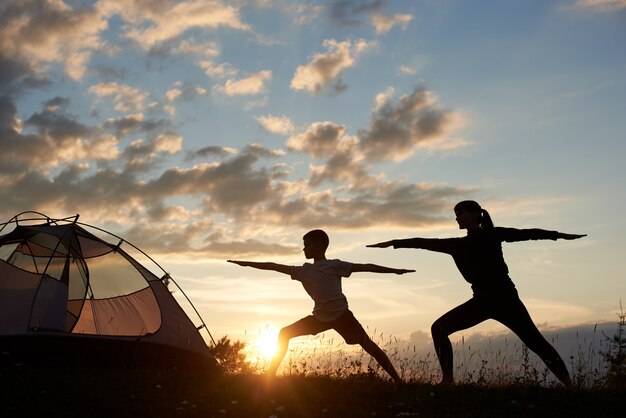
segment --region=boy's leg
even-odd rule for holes
[[[366,341],[360,343],[361,347],[377,361],[381,366],[391,377],[396,383],[402,382],[402,380],[398,374],[390,360],[384,351],[375,343],[368,337]]]
[[[565,364],[561,357],[551,344],[542,335],[532,320],[526,308],[521,300],[517,299],[503,307],[502,311],[493,317],[513,331],[531,351],[535,352],[562,383],[567,387],[573,386],[569,373]]]
[[[344,339],[349,344],[358,344],[379,363],[384,370],[389,374],[394,381],[398,382],[402,381],[387,355],[378,345],[371,340],[362,326],[354,316],[352,312],[348,310],[341,317],[336,320],[332,321],[332,326]]]
[[[431,331],[435,350],[439,360],[442,372],[442,384],[454,384],[453,365],[453,351],[449,336],[455,332],[472,327],[488,319],[487,313],[481,308],[479,303],[475,299],[471,299],[463,304],[462,304],[451,310],[436,320],[431,327]]]
[[[307,316],[281,329],[278,336],[278,342],[276,350],[269,367],[267,374],[270,377],[275,376],[282,361],[287,352],[290,339],[298,336],[316,334],[327,329],[331,329],[328,327],[324,328],[325,324],[312,316]]]

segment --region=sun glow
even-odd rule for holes
[[[259,360],[267,361],[271,360],[276,350],[277,344],[278,329],[266,329],[261,333],[250,344],[255,357]]]

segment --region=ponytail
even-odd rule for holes
[[[481,208],[480,212],[481,214],[481,220],[480,224],[482,229],[485,230],[492,229],[494,226],[493,222],[489,214],[486,210]]]
[[[454,210],[457,211],[466,211],[480,214],[479,222],[481,229],[486,230],[493,228],[494,226],[493,222],[488,212],[479,205],[476,201],[470,200],[466,200],[460,202],[455,205]]]

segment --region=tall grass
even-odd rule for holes
[[[494,387],[517,385],[544,387],[560,385],[542,361],[518,340],[511,341],[507,340],[497,346],[491,344],[491,340],[480,348],[473,347],[462,338],[453,345],[455,364],[455,378],[458,383]],[[334,338],[322,333],[314,337],[295,339],[290,342],[290,347],[279,371],[282,375],[297,376],[328,376],[334,378],[345,378],[357,375],[369,375],[385,379],[389,378],[373,358],[358,346],[347,345],[340,337]],[[616,332],[612,337],[598,331],[596,326],[591,337],[577,337],[577,350],[567,360],[575,387],[583,389],[614,387],[626,387],[626,313],[620,309]],[[372,330],[370,336],[387,354],[405,382],[436,384],[442,379],[435,352],[420,352],[416,346]],[[256,355],[249,355],[246,370],[256,373],[264,373],[269,365],[269,359]],[[558,337],[550,343],[558,347]]]
[[[492,345],[490,340],[479,348],[473,347],[462,338],[453,345],[455,368],[455,378],[458,383],[496,387],[517,385],[551,387],[559,384],[543,362],[523,344],[518,339],[512,342],[505,339],[504,344]],[[384,379],[388,378],[377,362],[358,346],[348,345],[339,337],[326,338],[326,333],[314,337],[294,339],[290,343],[290,347],[278,373],[291,376],[327,376],[335,378],[345,378],[357,375],[377,376]],[[577,332],[577,349],[567,360],[574,385],[582,389],[608,387],[626,388],[626,314],[620,304],[619,319],[614,335],[610,336],[598,331],[596,325],[591,336],[580,337]],[[432,351],[425,354],[409,343],[373,330],[369,335],[387,354],[404,381],[434,384],[442,380],[437,356]],[[248,352],[245,367],[230,367],[248,373],[264,373],[269,365],[269,358]],[[239,352],[245,346],[237,341],[238,346],[235,351]],[[550,342],[557,347],[559,342],[557,337]],[[234,356],[236,362],[241,361],[242,355]],[[267,334],[270,330],[266,329],[258,334]]]

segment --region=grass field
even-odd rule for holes
[[[264,390],[264,377],[254,374],[228,374],[210,375],[196,371],[119,370],[111,369],[77,370],[15,367],[2,370],[0,378],[2,398],[1,415],[8,417],[32,417],[36,416],[59,417],[169,417],[182,416],[217,417],[468,417],[623,417],[626,389],[600,389],[566,390],[562,388],[518,385],[495,387],[473,384],[444,387],[421,383],[412,383],[396,386],[374,375],[360,374],[342,378],[295,376],[279,377],[271,387]]]
[[[222,365],[222,371],[175,369],[169,366],[160,369],[120,368],[89,368],[84,361],[70,367],[33,367],[12,360],[9,352],[3,352],[0,373],[1,413],[2,417],[248,417],[492,417],[503,418],[526,417],[626,417],[626,315],[622,309],[616,333],[601,346],[582,346],[577,356],[569,358],[572,377],[577,389],[567,390],[557,383],[542,363],[522,345],[507,354],[498,350],[482,352],[458,344],[455,351],[455,373],[458,384],[452,387],[435,385],[441,379],[435,357],[417,357],[409,347],[399,351],[389,342],[381,343],[407,383],[400,385],[391,384],[364,352],[346,351],[344,346],[320,339],[318,347],[311,352],[294,347],[284,361],[280,376],[268,387],[264,378],[265,363],[251,364],[245,353],[245,344],[222,338],[212,350]]]

